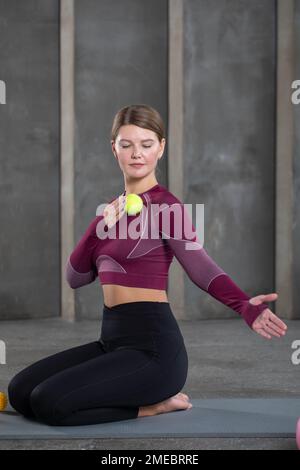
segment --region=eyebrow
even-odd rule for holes
[[[154,140],[152,139],[143,139],[142,142],[150,141],[154,142]],[[120,142],[125,141],[132,142],[128,139],[120,139]]]

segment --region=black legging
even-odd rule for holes
[[[188,368],[188,358],[183,337],[168,302],[139,301],[119,304],[110,308],[104,304],[101,334],[98,340],[60,352],[40,360],[22,370],[13,377],[8,386],[9,401],[14,409],[25,416],[50,425],[86,425],[137,418],[140,407],[157,403],[178,393],[183,387],[186,381]]]

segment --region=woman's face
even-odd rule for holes
[[[158,159],[162,156],[165,144],[165,139],[162,139],[161,144],[159,141],[156,134],[151,130],[142,128],[131,124],[121,126],[115,142],[111,140],[112,150],[118,161],[121,169],[128,179],[142,178],[154,172]],[[133,163],[140,163],[143,164],[139,167],[132,166]]]

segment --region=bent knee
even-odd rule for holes
[[[37,419],[42,422],[49,425],[58,425],[64,416],[55,410],[54,396],[49,393],[45,384],[41,383],[35,387],[31,393],[30,397],[30,401],[31,407]]]
[[[30,397],[30,401],[31,407],[34,413],[38,420],[48,423],[50,422],[53,414],[53,410],[51,400],[42,384],[38,384],[32,391]]]
[[[17,411],[22,414],[26,414],[30,413],[29,403],[29,399],[30,391],[27,391],[26,387],[26,383],[22,374],[18,373],[11,379],[8,385],[8,398],[9,402],[13,408]]]
[[[21,388],[19,385],[18,374],[11,379],[8,385],[8,393],[9,401],[10,401],[12,405],[18,393],[21,389]]]

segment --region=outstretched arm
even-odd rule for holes
[[[258,302],[250,302],[251,298],[237,286],[227,273],[214,262],[200,243],[197,237],[196,232],[189,215],[181,202],[177,198],[174,203],[170,205],[159,214],[159,220],[160,232],[167,243],[193,283],[209,294],[241,315],[249,327],[253,329],[254,323],[264,312],[270,311],[267,304],[262,301]],[[272,314],[273,321],[277,317],[277,332],[281,331],[284,325],[276,315]],[[173,204],[181,206],[181,217],[178,218]],[[165,221],[169,220],[169,224],[163,224],[162,213],[165,212]],[[195,233],[192,237],[186,238],[185,234]],[[261,334],[263,330],[263,328],[254,330]],[[187,249],[187,244],[192,245],[194,249]],[[267,295],[263,300],[270,301]]]

